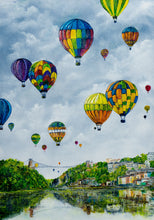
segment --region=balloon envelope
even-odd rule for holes
[[[151,86],[150,85],[146,85],[145,88],[148,93],[151,89]]]
[[[75,141],[76,146],[78,143],[78,141]]]
[[[61,43],[65,50],[67,50],[76,60],[76,65],[80,65],[80,58],[87,52],[91,45],[93,41],[93,35],[94,33],[92,27],[86,21],[79,19],[72,19],[63,24],[60,28],[59,33],[59,39]]]
[[[137,102],[138,98],[138,92],[136,86],[132,83],[126,80],[121,80],[114,82],[109,85],[106,91],[106,97],[109,104],[117,114],[119,114],[121,118],[121,122],[124,123],[125,121],[125,117],[134,107]]]
[[[10,130],[11,131],[12,131],[14,127],[14,123],[9,123],[8,126]]]
[[[102,93],[97,93],[90,95],[85,101],[84,105],[84,109],[89,118],[96,124],[97,130],[101,130],[101,126],[109,117],[112,111],[112,109],[108,103],[106,98],[104,94]]]
[[[139,35],[139,34],[138,30],[134,27],[129,27],[125,28],[122,32],[122,37],[124,41],[129,47],[130,50],[132,46],[137,42]]]
[[[108,55],[109,51],[106,49],[102,49],[101,52],[102,57],[103,55],[104,61]]]
[[[42,149],[45,151],[47,149],[47,145],[42,145]]]
[[[150,109],[150,107],[151,106],[147,105],[143,108],[146,110],[147,114]]]
[[[12,112],[12,108],[10,103],[6,99],[0,98],[0,130],[3,130],[3,126],[10,116],[11,112]]]
[[[30,68],[32,64],[29,60],[24,58],[21,58],[16,60],[12,63],[11,67],[11,71],[16,78],[20,81],[22,82],[22,87],[25,87],[25,82],[28,78],[28,73]]]
[[[125,8],[127,5],[129,1],[130,0],[100,0],[102,6],[113,18],[115,23],[117,20],[117,18]]]
[[[40,139],[41,138],[39,134],[36,133],[32,135],[31,138],[32,142],[36,145],[39,143]]]
[[[29,71],[29,78],[31,82],[39,91],[42,95],[42,98],[45,98],[46,96],[46,94],[49,90],[54,84],[56,80],[57,76],[57,71],[55,66],[51,62],[44,60],[43,60],[33,63]]]
[[[49,125],[48,130],[50,137],[56,142],[56,146],[59,146],[60,144],[60,143],[64,137],[65,135],[66,128],[64,124],[64,123],[58,121],[54,121],[56,122],[53,122]]]

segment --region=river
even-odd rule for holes
[[[66,190],[61,190],[29,192],[23,192],[0,194],[0,219],[23,220],[34,218],[32,219],[37,220],[100,220],[104,219],[105,220],[139,220],[154,219],[154,191],[142,189],[112,189],[108,190],[102,189],[97,189],[93,190],[83,189],[78,190],[74,189],[64,189]]]

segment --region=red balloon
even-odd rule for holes
[[[148,93],[151,89],[151,86],[150,85],[146,85],[145,88]]]
[[[47,146],[46,145],[42,145],[42,149],[45,151],[47,148]]]
[[[75,141],[76,146],[78,143],[78,141]]]

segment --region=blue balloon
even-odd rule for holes
[[[0,98],[0,130],[3,130],[3,126],[8,119],[12,111],[12,109],[11,105],[7,100]]]

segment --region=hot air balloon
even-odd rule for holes
[[[101,126],[109,117],[112,111],[112,109],[108,103],[104,94],[102,93],[96,93],[91,95],[86,99],[86,100],[84,104],[84,109],[89,118],[93,121],[96,125],[97,130],[101,131]]]
[[[12,108],[10,103],[6,99],[0,98],[0,130],[3,130],[3,126],[10,116],[11,112],[12,112]]]
[[[138,30],[134,27],[129,27],[125,28],[122,32],[122,37],[124,41],[129,47],[130,51],[131,49],[131,47],[137,42],[139,35],[139,34]]]
[[[78,145],[78,141],[75,141],[75,144]]]
[[[82,147],[82,144],[79,144],[79,147]]]
[[[149,105],[145,105],[144,108],[147,113],[148,113],[149,109],[150,111],[150,106]],[[148,115],[144,115],[144,118],[148,117],[146,116]]]
[[[47,149],[47,145],[42,145],[42,149],[45,151]]]
[[[146,85],[145,88],[148,93],[149,93],[150,89],[151,91],[151,86],[150,85]]]
[[[150,107],[151,106],[147,105],[143,108],[146,110],[147,114],[150,109]]]
[[[35,167],[37,168],[38,167],[38,163],[35,163]]]
[[[59,165],[62,163],[58,162],[58,166]]]
[[[127,5],[129,1],[130,0],[100,0],[100,2],[103,8],[112,16],[115,23],[117,22],[117,18],[125,8]]]
[[[80,64],[80,58],[87,52],[91,45],[93,41],[93,35],[94,33],[92,27],[86,21],[79,19],[72,19],[63,24],[60,28],[59,33],[59,39],[61,43],[65,50],[67,50],[76,60],[76,65],[79,66]]]
[[[109,104],[117,114],[119,114],[121,118],[121,122],[124,123],[126,115],[132,110],[137,102],[138,98],[138,92],[136,86],[132,83],[126,80],[120,80],[115,82],[114,82],[109,85],[106,91],[106,97]]]
[[[38,143],[39,143],[40,139],[41,138],[39,134],[35,133],[31,136],[32,143],[33,142],[35,145],[36,147]]]
[[[106,49],[102,49],[101,52],[102,57],[103,55],[104,61],[108,55],[109,51]]]
[[[12,63],[11,67],[11,71],[16,78],[20,81],[22,82],[22,87],[25,87],[25,82],[28,78],[28,73],[30,68],[32,64],[29,60],[24,58],[21,58],[16,60]]]
[[[56,80],[57,76],[57,71],[55,66],[50,62],[45,60],[43,60],[33,63],[29,71],[29,78],[31,82],[39,91],[42,95],[42,98],[46,98],[46,94],[48,91],[54,84]]]
[[[62,122],[56,121],[54,122],[53,122],[49,125],[48,130],[49,134],[54,141],[56,142],[56,146],[59,146],[61,141],[62,141],[63,137],[64,139],[66,128],[65,126]]]
[[[14,123],[10,123],[9,122],[8,127],[10,130],[11,131],[12,131],[14,127]]]

